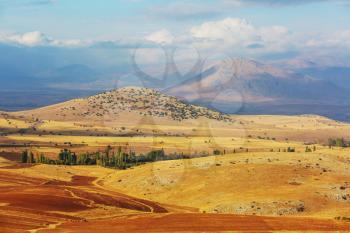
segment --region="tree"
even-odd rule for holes
[[[115,158],[115,167],[118,168],[123,168],[124,166],[124,160],[122,150],[123,149],[119,146],[117,150],[117,151],[114,156]]]
[[[151,151],[147,154],[147,159],[148,157],[149,161],[154,161],[163,160],[165,157],[165,153],[163,149],[159,150],[155,150]]]
[[[35,163],[34,154],[31,152],[27,150],[27,163]]]
[[[333,148],[331,147],[334,146],[336,144],[334,139],[330,138],[328,140],[328,144],[329,148]]]
[[[71,159],[71,164],[75,164],[73,165],[77,164],[77,158],[76,153],[74,153],[71,155],[72,161]]]
[[[23,163],[27,163],[28,161],[28,152],[27,151],[23,151],[21,157],[21,162]]]
[[[305,150],[305,152],[313,152],[310,150],[312,149],[307,146]]]
[[[62,161],[63,163],[66,159],[66,153],[67,149],[64,149],[63,151],[62,149],[58,156],[58,160]]]
[[[287,152],[295,152],[295,148],[288,147],[287,150]]]
[[[216,148],[213,152],[214,155],[220,155],[221,153],[221,151],[217,149]]]
[[[345,147],[345,142],[343,138],[337,138],[336,141],[336,146],[339,147]]]
[[[333,139],[334,138],[329,138],[328,140],[328,144],[329,148],[332,148],[333,146],[340,147],[347,147],[349,146],[349,142],[347,141],[343,138],[339,138]]]

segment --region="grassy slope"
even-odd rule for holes
[[[232,154],[223,156],[200,158],[189,160],[167,161],[144,165],[130,170],[115,173],[103,180],[106,187],[151,200],[173,204],[195,207],[208,212],[268,215],[303,215],[323,217],[349,216],[350,212],[348,207],[350,184],[346,182],[350,179],[348,162],[350,158],[349,151],[333,151],[326,149],[311,153],[279,153],[273,152]]]
[[[0,143],[22,143],[27,142],[48,143],[34,150],[56,154],[59,149],[55,144],[63,146],[65,142],[86,145],[79,150],[93,150],[107,146],[126,145],[141,152],[156,148],[162,148],[170,152],[183,152],[195,154],[203,152],[211,152],[215,149],[226,150],[228,154],[224,156],[152,163],[124,171],[120,171],[91,167],[58,167],[42,165],[22,170],[33,176],[62,177],[67,180],[73,174],[92,174],[103,179],[102,184],[111,189],[116,189],[132,195],[167,203],[197,207],[204,211],[270,215],[306,215],[334,217],[339,216],[349,216],[348,205],[349,186],[345,182],[350,179],[348,174],[349,162],[348,150],[330,150],[317,145],[318,151],[311,153],[304,153],[305,149],[303,142],[324,142],[330,137],[350,137],[350,124],[341,123],[317,116],[231,116],[233,121],[220,120],[203,116],[175,121],[172,117],[161,117],[157,114],[144,117],[129,110],[136,105],[125,104],[119,107],[127,107],[122,114],[108,114],[102,117],[96,114],[101,112],[93,111],[86,100],[74,100],[70,102],[31,111],[16,113],[10,116],[2,115],[0,121],[0,128],[7,130],[10,135],[0,137]],[[115,135],[139,134],[147,136],[129,137],[107,136],[103,137],[91,136],[91,132],[103,133],[111,132]],[[276,152],[287,147],[297,147],[297,153]],[[233,149],[249,148],[249,152],[232,154]],[[22,128],[29,130],[26,134],[20,135],[18,130]],[[21,150],[24,148],[1,148],[1,150]],[[80,116],[85,110],[90,113],[87,117]],[[193,107],[181,106],[190,113]],[[166,96],[157,103],[170,101]],[[93,97],[89,101],[96,102],[101,98]],[[96,104],[111,107],[105,102],[100,102]],[[165,110],[160,103],[156,110]],[[65,131],[68,135],[56,135]],[[275,137],[277,141],[266,139]],[[209,112],[215,117],[217,113]],[[141,98],[136,104],[143,102]],[[76,132],[86,132],[82,135]]]

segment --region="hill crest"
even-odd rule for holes
[[[189,104],[179,100],[175,97],[169,96],[153,89],[137,87],[125,87],[105,92],[89,97],[71,100],[66,102],[37,109],[14,113],[21,116],[48,120],[71,121],[83,121],[87,120],[98,121],[117,121],[125,118],[124,115],[131,118],[133,114],[138,117],[146,117],[161,118],[176,121],[188,120],[193,119],[197,119],[202,117],[215,120],[224,121],[228,121],[231,119],[227,115],[211,110],[207,108]]]

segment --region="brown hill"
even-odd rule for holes
[[[154,90],[145,88],[128,87],[81,99],[76,99],[66,102],[42,108],[26,111],[11,113],[4,113],[0,118],[0,127],[3,135],[16,134],[54,135],[77,135],[94,136],[121,135],[125,136],[142,135],[197,136],[218,136],[264,138],[274,138],[281,140],[290,139],[290,140],[325,143],[331,137],[341,137],[350,138],[350,125],[337,122],[320,116],[266,116],[226,115],[206,108],[188,104],[180,101],[175,97],[171,97]]]
[[[62,103],[32,110],[14,113],[14,115],[35,120],[38,119],[61,121],[87,121],[92,122],[119,121],[131,121],[135,119],[145,118],[145,120],[152,119],[155,121],[179,121],[203,118],[222,121],[229,121],[230,118],[226,115],[220,113],[206,108],[185,103],[180,101],[175,97],[170,97],[152,89],[135,87],[127,87],[106,92],[86,98],[76,99]]]

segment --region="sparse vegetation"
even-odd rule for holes
[[[305,152],[312,152],[311,148],[308,147],[308,145],[305,149]]]
[[[343,138],[329,138],[328,142],[328,146],[331,148],[332,147],[348,147],[350,146],[350,142],[346,140]]]
[[[123,148],[119,146],[115,151],[109,145],[104,152],[83,153],[78,155],[75,153],[67,149],[63,149],[58,155],[58,159],[51,159],[43,154],[34,158],[34,154],[28,150],[23,151],[21,159],[21,163],[38,163],[56,165],[97,165],[105,167],[123,169],[129,168],[135,166],[146,163],[151,162],[166,160],[188,159],[192,156],[184,155],[183,153],[179,154],[180,153],[165,154],[164,149],[158,150],[153,150],[145,154],[141,154],[137,155],[133,151],[125,152],[128,150],[126,148],[122,149]],[[210,155],[205,153],[201,153],[194,157],[204,157]],[[219,155],[223,153],[218,150],[214,150],[214,155]]]
[[[192,105],[181,101],[176,98],[165,95],[157,91],[145,88],[124,88],[114,91],[105,92],[95,96],[87,98],[88,105],[92,107],[82,114],[86,116],[95,115],[99,117],[119,114],[119,112],[132,111],[144,116],[162,117],[160,118],[169,117],[173,120],[178,121],[189,119],[197,119],[200,117],[204,117],[221,121],[232,121],[228,116],[203,107]],[[73,109],[63,109],[61,111],[69,111]]]

